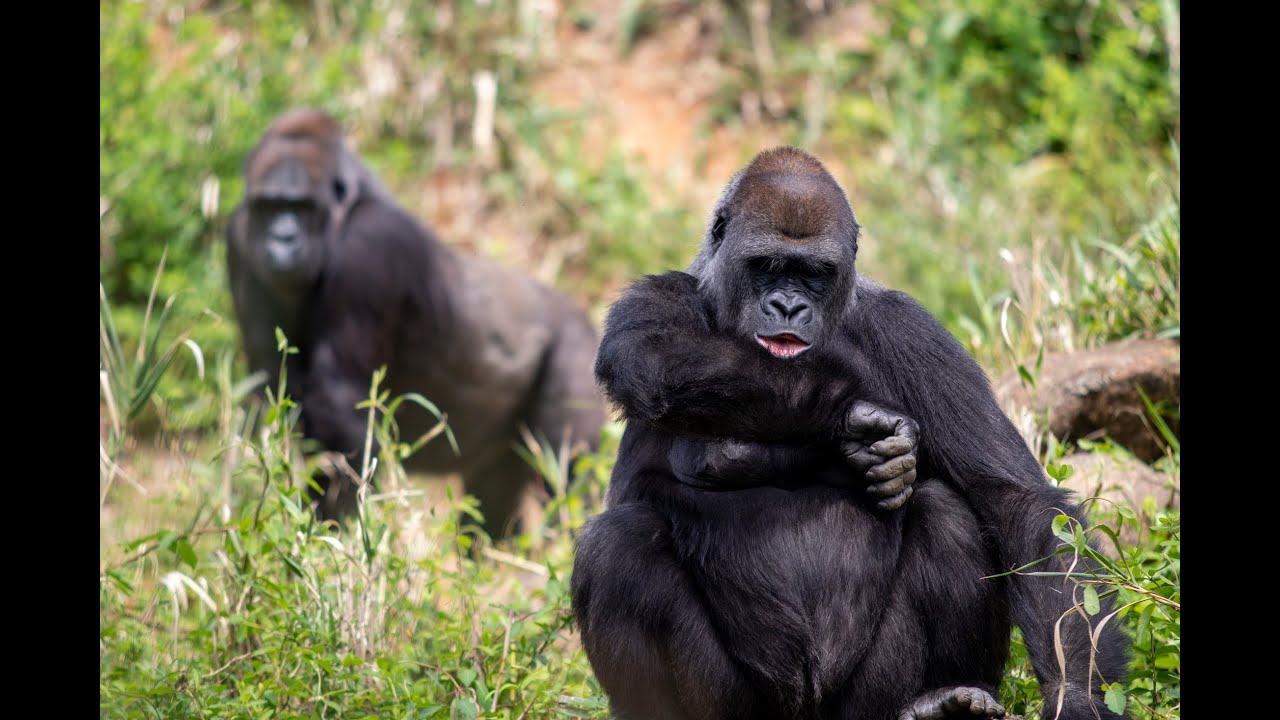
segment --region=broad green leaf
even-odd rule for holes
[[[455,720],[474,720],[478,715],[479,709],[473,701],[467,698],[456,698],[453,703],[451,709],[451,717]]]
[[[1093,585],[1084,586],[1084,607],[1087,613],[1092,616],[1097,615],[1100,610],[1100,603],[1097,591]]]
[[[1123,683],[1111,683],[1113,684],[1103,686],[1105,690],[1104,702],[1111,711],[1118,714],[1123,713],[1126,703],[1126,697]]]

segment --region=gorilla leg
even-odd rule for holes
[[[332,452],[324,452],[317,457],[317,464],[310,477],[311,482],[308,486],[308,496],[315,505],[315,513],[318,520],[323,521],[332,520],[342,523],[356,511],[358,504],[359,480],[358,469],[354,468],[343,454]]]
[[[595,674],[608,695],[617,718],[661,718],[673,720],[711,720],[750,717],[734,709],[750,707],[753,693],[723,648],[699,599],[699,593],[675,560],[668,522],[655,511],[637,503],[625,503],[607,510],[587,523],[579,540],[571,582],[573,604],[583,643]]]
[[[465,472],[462,477],[463,490],[477,499],[484,519],[481,527],[491,539],[496,540],[522,530],[517,511],[536,478],[536,473],[525,460],[512,451],[503,453],[486,465],[475,470]],[[462,526],[475,525],[475,520],[465,514],[459,521]]]
[[[903,550],[889,607],[883,617],[873,645],[844,691],[837,718],[898,718],[901,713],[918,712],[917,718],[987,717],[1008,655],[1011,620],[1002,579],[983,579],[997,571],[983,543],[977,516],[953,488],[934,478],[917,483],[912,501],[905,506]],[[977,689],[991,697],[959,693],[962,688]],[[965,704],[963,712],[950,709]]]
[[[528,417],[530,426],[557,450],[563,441],[568,445],[571,457],[595,450],[599,443],[600,429],[605,420],[604,407],[592,373],[583,373],[582,368],[590,366],[596,351],[596,339],[594,331],[584,317],[580,317],[572,307],[566,307],[562,314],[563,323],[546,359]]]

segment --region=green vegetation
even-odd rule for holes
[[[345,122],[359,151],[415,215],[457,227],[445,240],[510,261],[538,260],[541,274],[601,315],[619,288],[636,275],[685,265],[701,238],[716,159],[747,160],[762,136],[802,145],[825,159],[845,184],[866,234],[858,269],[921,299],[993,374],[1016,368],[1033,378],[1041,353],[1133,337],[1180,337],[1179,7],[1169,0],[1014,2],[982,0],[847,2],[634,0],[616,5],[568,1],[555,19],[542,3],[373,0],[267,3],[148,0],[100,4],[101,551],[100,713],[103,718],[297,717],[532,718],[607,716],[604,701],[570,625],[567,591],[574,533],[600,505],[620,428],[609,426],[601,452],[569,469],[545,447],[528,450],[556,493],[541,529],[497,547],[457,534],[456,517],[471,506],[440,483],[403,474],[399,451],[422,439],[385,436],[378,485],[351,526],[338,535],[316,526],[305,508],[292,400],[278,396],[257,414],[245,401],[252,384],[236,346],[221,245],[226,214],[244,191],[238,174],[244,154],[276,113],[301,104],[323,107]],[[1096,557],[1107,574],[1077,579],[1081,612],[1096,612],[1095,598],[1113,593],[1134,637],[1135,675],[1109,695],[1137,718],[1179,719],[1180,523],[1177,511],[1104,506],[1091,515],[1108,550],[1124,524],[1143,528],[1139,542]],[[549,85],[576,45],[591,44],[593,68],[645,73],[646,47],[702,62],[673,76],[708,84],[690,148],[692,182],[592,132],[620,121],[605,103],[561,103]],[[1011,711],[1039,720],[1037,687],[1017,643],[1001,699]],[[492,139],[472,140],[476,73],[491,73],[499,87]],[[1065,478],[1067,448],[1048,441],[1043,458],[1051,477]],[[1179,478],[1179,439],[1170,432],[1161,469]],[[1073,552],[1087,553],[1076,526],[1053,526]],[[1179,410],[1150,407],[1156,429]],[[443,187],[459,189],[464,199],[445,205]],[[690,18],[700,32],[671,37]],[[371,402],[392,403],[371,385]]]

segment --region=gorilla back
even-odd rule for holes
[[[515,271],[453,250],[399,207],[377,179],[346,146],[335,120],[316,110],[295,110],[278,117],[245,161],[246,195],[230,220],[227,244],[229,279],[243,344],[252,370],[265,372],[273,385],[278,381],[281,356],[276,348],[275,327],[280,327],[299,352],[287,364],[287,391],[300,403],[304,436],[355,461],[364,444],[366,414],[355,406],[368,396],[372,372],[383,365],[388,370],[383,387],[393,395],[415,392],[434,402],[445,415],[459,447],[456,455],[443,440],[429,443],[405,461],[409,470],[461,473],[465,490],[479,499],[486,532],[496,537],[508,530],[521,497],[535,476],[513,450],[521,423],[556,445],[565,439],[578,451],[595,447],[604,417],[602,400],[590,377],[597,339],[587,315],[568,298]],[[356,494],[351,483],[322,473],[316,477],[319,516],[337,519],[352,508]],[[405,402],[396,416],[401,438],[414,439],[435,425],[437,419],[419,406]]]

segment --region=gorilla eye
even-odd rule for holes
[[[332,183],[333,187],[332,187],[335,198],[340,203],[345,200],[347,193],[346,184],[339,178],[335,178]]]
[[[713,223],[711,230],[711,235],[713,242],[720,243],[724,237],[726,223],[726,219],[721,215],[717,215]]]
[[[820,279],[832,276],[836,273],[836,267],[830,263],[820,262],[819,263],[807,264],[804,266],[801,272],[805,277]]]

